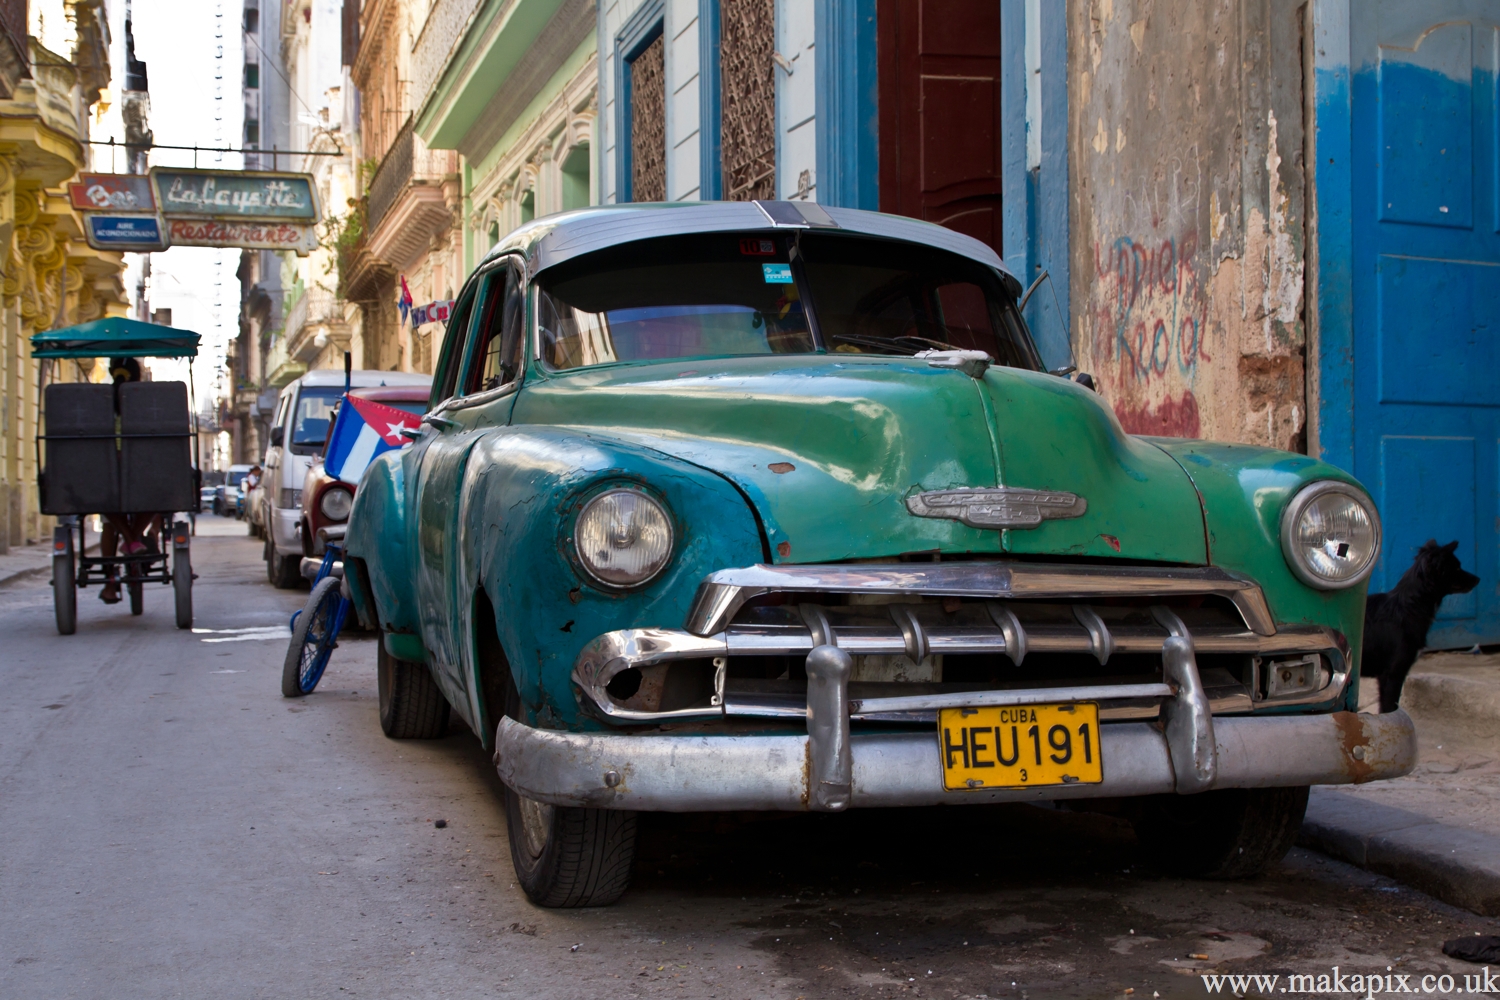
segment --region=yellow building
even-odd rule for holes
[[[109,83],[109,39],[100,0],[66,0],[55,5],[67,14],[65,40],[72,42],[66,55],[46,49],[26,24],[0,26],[0,112],[0,348],[0,551],[46,537],[52,524],[38,512],[36,432],[40,386],[49,381],[103,380],[103,362],[38,362],[30,356],[29,338],[35,332],[127,313],[122,254],[92,250],[84,240],[82,218],[70,207],[66,185],[88,164],[88,123]],[[16,37],[27,39],[24,62],[13,58]]]

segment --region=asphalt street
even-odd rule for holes
[[[347,635],[316,694],[293,703],[278,693],[288,618],[306,593],[272,589],[242,524],[205,516],[194,544],[196,630],[174,629],[170,589],[149,589],[142,618],[81,593],[77,635],[58,637],[46,578],[17,581],[0,594],[0,998],[667,997],[1204,997],[1203,975],[1357,973],[1462,975],[1479,971],[1440,954],[1445,937],[1500,933],[1500,922],[1461,912],[1388,880],[1300,849],[1263,878],[1230,884],[1170,880],[1140,865],[1130,827],[1111,817],[1015,806],[808,816],[644,816],[635,883],[619,905],[591,911],[543,911],[530,906],[512,880],[497,778],[478,741],[458,721],[444,740],[391,742],[378,729],[373,640]]]

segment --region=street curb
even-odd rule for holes
[[[1426,816],[1398,808],[1367,802],[1346,794],[1319,788],[1312,791],[1298,843],[1368,870],[1389,876],[1443,901],[1485,916],[1500,916],[1500,837],[1436,822]]]
[[[1486,724],[1500,724],[1500,688],[1490,681],[1437,673],[1415,673],[1408,676],[1402,691],[1401,706],[1409,711],[1447,720]]]
[[[0,589],[16,582],[50,572],[51,568],[50,561],[46,565],[15,571],[0,577]]]

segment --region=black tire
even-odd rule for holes
[[[53,574],[54,604],[57,629],[60,635],[73,635],[76,631],[77,609],[77,591],[72,549],[70,545],[66,554],[54,557]]]
[[[301,685],[304,655],[306,651],[309,632],[313,632],[315,644],[319,635],[326,635],[331,628],[340,600],[337,590],[340,581],[330,575],[316,585],[297,620],[283,666],[281,689],[284,696],[290,698],[301,697],[310,692],[303,691]]]
[[[137,579],[136,581],[127,582],[126,587],[129,597],[130,613],[134,616],[139,616],[143,614],[143,583]]]
[[[1208,879],[1236,879],[1253,877],[1285,856],[1299,833],[1308,800],[1308,786],[1217,790],[1199,794],[1153,796],[1143,801],[1134,822],[1139,841],[1153,866],[1169,874]]]
[[[277,589],[294,589],[304,582],[300,570],[300,556],[292,556],[282,557],[276,554],[273,544],[271,549],[270,578],[271,582]]]
[[[382,639],[378,647],[377,667],[380,723],[385,735],[394,739],[434,739],[444,736],[449,725],[450,707],[432,677],[429,668],[424,664],[400,660],[387,653]]]
[[[517,881],[533,904],[550,908],[572,908],[609,905],[617,901],[629,886],[637,836],[637,813],[629,811],[554,806],[530,800],[505,785],[504,798],[511,857]],[[507,717],[518,718],[519,700],[511,683],[507,698]]]
[[[273,566],[275,558],[274,547],[269,537],[265,537],[263,545],[263,560],[266,564],[267,576],[268,582],[274,583],[275,579]]]
[[[190,559],[189,548],[173,548],[172,557],[172,571],[175,606],[176,626],[180,629],[191,629],[193,622],[192,584],[193,579]]]

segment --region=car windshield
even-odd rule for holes
[[[722,356],[819,353],[869,353],[908,356],[924,350],[982,350],[1001,365],[1037,370],[1042,366],[1010,293],[995,270],[952,253],[915,244],[824,233],[726,234],[670,237],[612,248],[559,265],[540,276],[536,324],[542,360],[554,370],[614,363]],[[808,298],[815,323],[809,323]]]
[[[342,386],[326,386],[320,387],[304,386],[300,391],[293,417],[291,444],[295,446],[321,446],[326,437],[334,407],[343,394]]]

